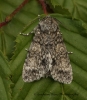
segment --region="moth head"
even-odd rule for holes
[[[59,29],[57,21],[53,18],[49,16],[48,16],[44,18],[39,22],[39,24],[41,31],[46,32],[53,32],[57,31],[58,27]]]

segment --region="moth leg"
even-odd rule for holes
[[[31,32],[26,34],[22,33],[19,33],[19,34],[24,36],[28,36],[33,33],[34,34],[35,33],[38,26],[36,26]]]
[[[41,21],[40,16],[39,14],[38,17],[39,21]]]
[[[26,34],[22,33],[20,33],[20,35],[27,36],[28,36],[32,33],[34,33],[34,31],[31,32]]]
[[[73,54],[73,52],[68,52],[68,54]]]
[[[27,52],[30,51],[26,48],[25,49]]]
[[[28,36],[33,33],[35,33],[35,30],[38,28],[36,27],[35,26],[34,30],[29,33],[25,34],[24,33],[20,33],[20,35],[27,36]],[[38,17],[39,21],[41,21],[40,16],[39,14]]]

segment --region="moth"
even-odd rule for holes
[[[27,51],[27,56],[24,63],[23,67],[23,71],[22,76],[24,82],[32,82],[36,80],[38,80],[42,77],[51,77],[56,81],[61,82],[59,83],[70,84],[72,81],[73,77],[72,68],[70,62],[70,60],[68,54],[70,52],[67,52],[64,42],[63,43],[62,33],[60,32],[59,25],[56,19],[48,15],[41,20],[40,21],[34,30],[34,34],[33,40],[28,50]]]

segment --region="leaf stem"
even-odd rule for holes
[[[42,6],[44,13],[45,14],[47,15],[48,13],[46,7],[47,7],[45,1],[46,0],[38,0],[38,1]]]
[[[24,0],[12,13],[8,16],[5,18],[5,21],[0,23],[0,28],[4,26],[9,23],[16,14],[27,4],[29,0]]]

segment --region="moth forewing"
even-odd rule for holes
[[[47,16],[45,17],[39,22],[37,27],[36,27],[34,31],[35,35],[31,44],[27,53],[27,56],[24,63],[22,77],[25,82],[31,82],[35,80],[39,80],[41,77],[50,76],[56,81],[59,81],[61,83],[70,84],[72,81],[73,77],[72,73],[72,69],[69,58],[68,53],[66,49],[65,45],[63,41],[62,35],[60,31],[58,23],[55,19],[50,16]]]

